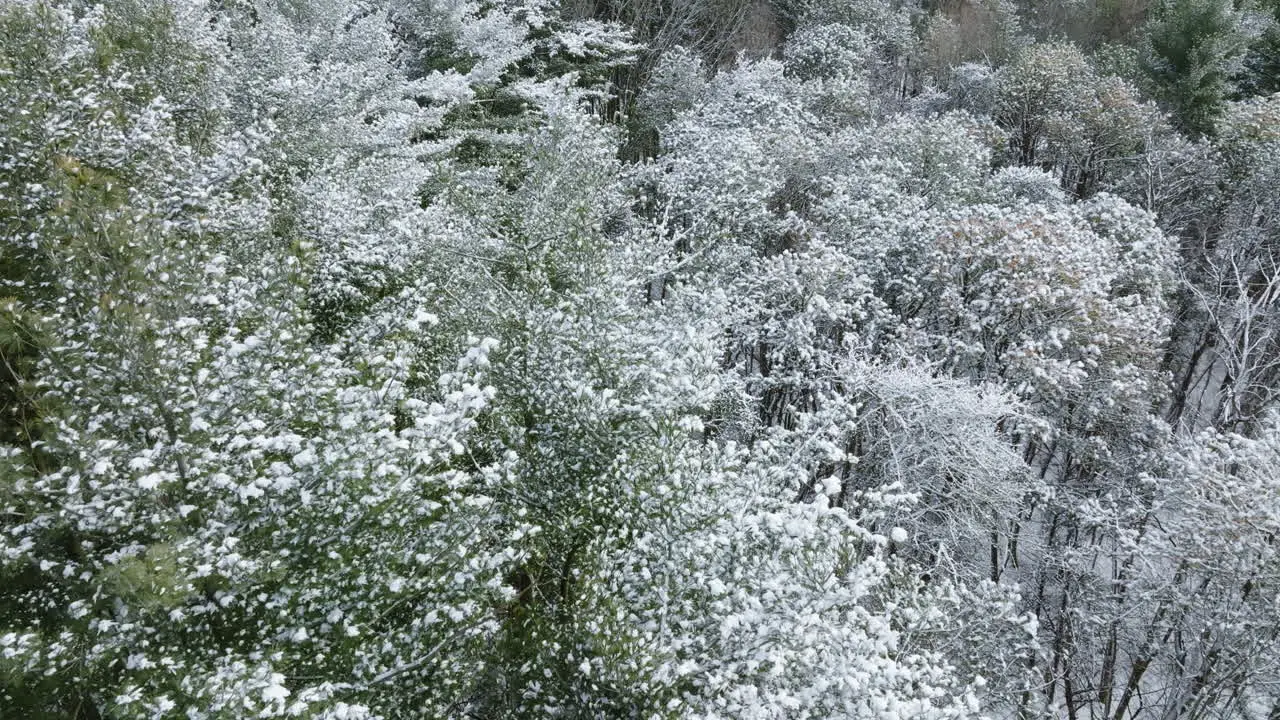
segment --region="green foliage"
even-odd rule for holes
[[[1266,23],[1265,27],[1252,42],[1244,56],[1241,69],[1233,79],[1239,96],[1245,97],[1269,95],[1280,91],[1280,3],[1272,1],[1260,3],[1259,20]]]
[[[1248,41],[1241,27],[1241,17],[1231,4],[1222,0],[1169,0],[1156,10],[1146,32],[1143,65],[1156,97],[1167,106],[1181,129],[1192,133],[1203,134],[1212,132],[1214,121],[1221,115],[1225,102],[1233,90],[1231,79],[1236,73]]]

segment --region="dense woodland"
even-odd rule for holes
[[[0,717],[17,720],[526,718],[677,719],[1280,720],[1280,3],[1266,0],[107,0],[0,0]]]

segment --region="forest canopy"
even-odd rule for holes
[[[0,717],[28,720],[436,719],[1280,720],[1280,5],[1273,0],[130,0],[0,0]]]

